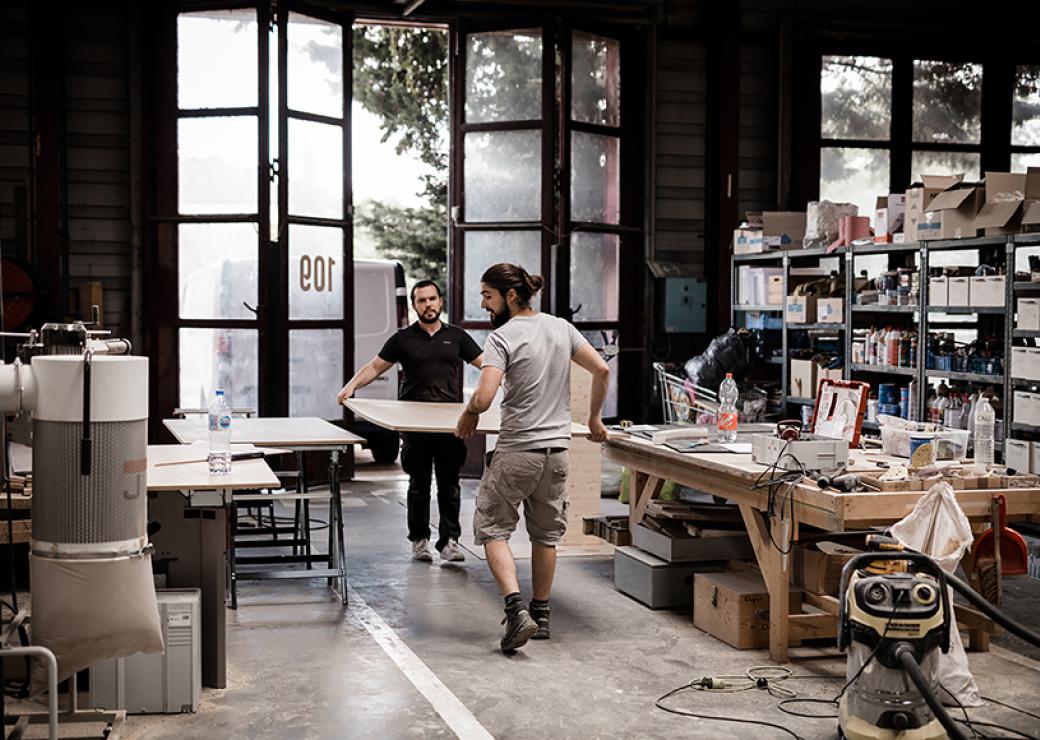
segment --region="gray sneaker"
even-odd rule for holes
[[[463,562],[465,558],[458,544],[457,540],[449,539],[440,552],[440,556],[442,560],[450,562]]]
[[[501,622],[506,625],[506,631],[500,642],[500,647],[503,652],[510,653],[526,644],[538,629],[538,625],[534,621],[527,610],[520,610],[514,615],[507,615]]]
[[[550,639],[550,612],[549,608],[538,609],[534,607],[530,607],[529,613],[537,625],[538,629],[531,637],[531,639],[538,640],[546,640]]]
[[[432,553],[428,550],[428,539],[423,539],[412,543],[412,556],[413,560],[427,562],[431,562],[433,559]]]

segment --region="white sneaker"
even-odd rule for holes
[[[432,554],[428,548],[428,540],[426,539],[425,539],[412,543],[412,556],[413,560],[428,562],[432,562],[433,558]]]
[[[450,538],[440,552],[441,560],[452,562],[461,562],[465,560],[465,558],[456,540]]]

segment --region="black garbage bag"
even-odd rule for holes
[[[725,333],[714,338],[704,353],[688,360],[684,367],[687,377],[701,387],[713,390],[717,389],[727,373],[732,373],[735,379],[740,379],[750,366],[753,342],[752,338],[745,332],[731,329]]]

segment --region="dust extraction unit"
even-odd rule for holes
[[[45,324],[39,335],[32,331],[19,349],[19,358],[13,364],[0,364],[0,410],[32,415],[33,454],[32,535],[30,553],[32,604],[31,643],[50,649],[57,659],[59,681],[102,659],[163,650],[147,532],[147,462],[148,358],[130,357],[128,340],[100,338],[83,324]],[[34,694],[47,687],[44,667],[37,661],[33,676]]]

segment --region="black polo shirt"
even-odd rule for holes
[[[467,332],[455,326],[442,322],[441,329],[432,336],[416,322],[410,326],[400,329],[388,339],[378,354],[386,362],[401,364],[405,379],[398,395],[401,400],[436,402],[461,402],[463,398],[460,367],[462,362],[469,363],[481,354],[482,350]]]

